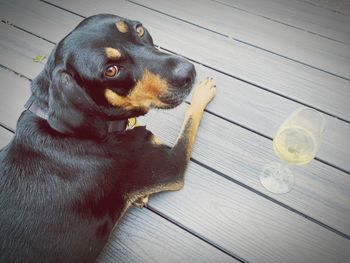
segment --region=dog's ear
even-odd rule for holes
[[[51,84],[49,88],[48,115],[48,121],[51,127],[60,132],[65,134],[70,135],[88,138],[94,138],[101,139],[105,137],[107,133],[107,126],[102,113],[98,108],[98,107],[95,103],[82,88],[77,83],[70,73],[61,69],[55,69],[52,74]]]

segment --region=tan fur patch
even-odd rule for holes
[[[184,180],[182,179],[177,181],[166,184],[160,184],[151,188],[147,189],[145,189],[132,193],[131,192],[128,196],[124,196],[127,201],[128,206],[130,206],[136,202],[139,201],[144,200],[148,202],[149,198],[149,196],[155,193],[166,191],[177,191],[181,190],[184,186]]]
[[[154,135],[153,134],[151,140],[153,144],[160,145],[162,144],[161,140],[157,137]]]
[[[141,79],[137,83],[133,90],[128,96],[124,97],[119,95],[107,87],[105,91],[105,96],[108,102],[113,106],[117,106],[122,107],[127,110],[129,110],[137,108],[141,108],[147,112],[150,106],[154,106],[161,107],[166,105],[158,99],[158,96],[166,91],[168,87],[167,82],[158,75],[145,70],[145,71]]]
[[[201,119],[203,114],[203,110],[199,110],[192,105],[191,105],[188,110],[185,116],[185,119],[179,135],[176,141],[175,145],[181,141],[182,141],[187,145],[186,152],[186,156],[189,160],[191,155],[195,138],[198,128]]]
[[[149,199],[149,196],[155,193],[166,191],[176,191],[181,190],[184,186],[184,179],[180,179],[180,180],[171,183],[165,184],[161,184],[152,188],[146,189],[141,190],[133,193],[130,193],[124,196],[125,202],[126,200],[125,205],[122,211],[118,220],[113,228],[113,230],[115,229],[120,220],[124,215],[129,208],[139,199],[141,199],[145,198]]]
[[[121,55],[120,51],[114,48],[108,47],[106,47],[105,50],[106,56],[111,59],[118,59],[122,56]]]
[[[133,206],[134,205],[140,208],[147,207],[147,203],[148,205],[150,195],[147,195],[143,196],[139,198],[135,201],[133,202]]]
[[[118,21],[116,24],[117,29],[122,33],[127,33],[129,29],[128,26],[125,22],[126,21],[120,20],[122,21]]]

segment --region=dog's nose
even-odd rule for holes
[[[196,75],[195,68],[193,64],[183,59],[179,59],[172,71],[172,74],[171,81],[174,86],[181,88],[187,88],[194,82],[195,76]]]

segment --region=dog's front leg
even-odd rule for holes
[[[190,159],[194,142],[201,119],[205,108],[215,95],[216,91],[216,87],[213,79],[207,78],[200,83],[196,88],[194,92],[191,104],[188,109],[182,127],[181,131],[177,139],[175,144],[168,153],[168,157],[165,165],[174,172],[162,173],[161,182],[158,182],[150,188],[151,190],[136,199],[133,204],[139,207],[147,206],[149,195],[157,192],[173,190],[180,190],[184,184],[184,176],[187,165]],[[160,144],[160,142],[155,136],[153,139],[153,143]]]
[[[179,167],[183,167],[185,169],[188,162],[191,156],[194,142],[198,129],[204,110],[208,104],[213,98],[215,96],[216,90],[215,82],[211,78],[207,78],[200,83],[196,88],[194,92],[191,104],[188,109],[183,124],[181,131],[174,146],[171,150],[177,159],[183,161],[179,163]]]
[[[185,118],[179,135],[174,146],[172,148],[170,152],[170,164],[176,171],[176,175],[172,177],[172,183],[164,186],[163,190],[179,190],[183,187],[184,183],[184,176],[186,168],[191,156],[192,152],[193,146],[200,122],[205,108],[215,95],[216,91],[216,86],[214,80],[211,78],[206,78],[196,87],[194,92],[191,104],[188,109],[186,113]]]

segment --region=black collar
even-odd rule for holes
[[[48,117],[47,113],[42,110],[34,101],[32,97],[30,97],[24,106],[26,110],[28,110],[36,115],[41,118],[46,120],[49,118]],[[128,119],[124,120],[108,121],[106,121],[108,126],[108,131],[109,133],[114,132],[118,132],[125,131],[128,127],[128,123],[129,125]]]

